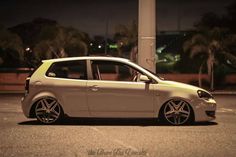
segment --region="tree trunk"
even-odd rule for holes
[[[210,49],[208,52],[209,56],[207,60],[207,64],[208,78],[210,82],[210,90],[213,91],[214,89],[214,65],[215,59],[214,54]]]
[[[136,45],[131,49],[130,56],[130,60],[135,63],[137,63],[138,52],[137,51],[137,46]]]
[[[201,79],[202,75],[202,70],[204,63],[204,61],[200,66],[198,75],[198,79],[199,87],[202,87],[202,77]]]
[[[209,56],[207,61],[208,71],[208,76],[210,83],[210,90],[213,91],[214,89],[214,64],[215,60],[214,55],[214,51],[213,53],[210,49],[209,52]]]
[[[211,67],[211,91],[215,90],[214,89],[214,62],[212,62]]]

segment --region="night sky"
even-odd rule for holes
[[[113,34],[116,25],[121,24],[128,25],[133,21],[138,19],[138,0],[0,0],[0,24],[6,27],[10,27],[24,22],[28,22],[37,17],[49,18],[58,21],[62,25],[75,27],[82,31],[89,33],[91,36],[96,35],[105,35],[106,21],[109,21],[109,35]],[[157,0],[157,23],[158,31],[173,31],[178,29],[177,20],[180,16],[180,26],[181,30],[184,30],[193,28],[193,24],[206,12],[214,12],[220,14],[224,13],[226,7],[235,0]]]

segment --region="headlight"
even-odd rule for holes
[[[198,90],[197,92],[199,97],[202,98],[206,99],[210,99],[214,97],[211,95],[211,94],[201,90]]]

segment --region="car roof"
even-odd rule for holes
[[[126,61],[124,62],[131,61],[125,58],[116,57],[112,57],[96,56],[84,56],[82,57],[74,57],[60,58],[45,60],[41,61],[44,62],[59,62],[66,61],[81,60],[99,60],[114,61]]]

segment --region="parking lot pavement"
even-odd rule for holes
[[[59,125],[41,125],[34,119],[26,119],[21,111],[20,100],[21,95],[16,94],[12,95],[1,94],[0,99],[0,157],[7,157],[11,156],[22,157],[34,156],[53,157],[61,156],[76,157],[83,157],[88,156],[92,157],[99,156],[114,156],[118,157],[125,156],[149,156],[153,157],[194,156],[234,157],[236,153],[236,98],[232,96],[219,95],[215,97],[218,104],[217,118],[214,122],[198,123],[188,126],[177,126],[179,127],[161,125],[154,119],[85,119],[68,119],[63,123]]]

